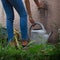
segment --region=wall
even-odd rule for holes
[[[56,40],[58,35],[56,34],[58,33],[57,30],[59,27],[60,29],[60,0],[44,0],[47,1],[48,7],[48,15],[46,19],[42,19],[40,18],[40,14],[38,10],[36,5],[35,4],[33,0],[30,0],[31,4],[31,8],[33,17],[35,21],[42,22],[44,25],[47,31],[48,32],[53,31],[53,34],[50,40],[49,39],[50,43],[52,39],[52,42],[56,42],[58,40]],[[5,19],[5,14],[1,4],[1,0],[0,1],[0,23],[2,23],[4,27],[6,25],[5,21],[6,17]],[[15,16],[14,25],[18,30],[19,28],[19,17],[17,13],[16,12],[15,10]],[[30,26],[30,23],[29,24]]]

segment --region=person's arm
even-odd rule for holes
[[[40,8],[40,4],[38,0],[34,0],[34,1],[38,8]]]
[[[44,1],[40,1],[40,3],[38,0],[34,0],[35,4],[37,5],[38,9],[40,8],[44,8],[45,6],[45,5]]]
[[[32,17],[32,15],[30,5],[30,1],[29,0],[25,0],[25,3],[28,15],[29,15],[29,20],[33,25],[35,23]]]

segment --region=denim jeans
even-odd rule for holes
[[[6,24],[8,35],[8,41],[9,41],[13,38],[14,34],[13,31],[13,26],[14,16],[14,12],[13,8],[15,8],[18,13],[20,17],[20,28],[21,32],[22,40],[28,40],[28,33],[27,20],[27,14],[23,4],[22,0],[1,0],[6,14]]]

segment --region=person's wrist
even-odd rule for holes
[[[29,16],[30,21],[32,18],[33,20],[32,16]]]
[[[32,18],[32,16],[33,15],[29,14],[29,18]]]
[[[32,18],[33,17],[29,17],[30,21]]]

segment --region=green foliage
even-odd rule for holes
[[[16,49],[16,48],[9,45],[9,46],[4,48],[0,46],[0,60],[9,60],[7,59],[14,60],[45,60],[45,59],[47,60],[52,59],[50,60],[54,59],[55,60],[60,57],[58,57],[60,53],[60,51],[57,49],[57,44],[56,46],[48,44],[45,45],[34,45],[27,47],[26,46],[23,50],[23,48],[19,49]],[[57,52],[59,51],[59,53]],[[58,46],[58,48],[59,48],[59,47]],[[26,48],[27,48],[27,49],[26,50]]]
[[[60,42],[60,29],[58,29],[58,42]]]
[[[0,26],[0,45],[6,46],[4,45],[6,45],[7,37],[7,33],[6,28],[4,28],[1,24]]]
[[[7,38],[7,33],[6,29],[1,26],[0,27],[0,60],[59,60],[60,52],[60,43],[55,44],[57,45],[48,44],[44,44],[36,45],[32,43],[35,41],[31,41],[28,45],[28,46],[24,48],[20,45],[20,49],[17,49],[13,46],[7,45],[9,46],[2,47],[2,44],[1,44],[3,40],[3,43],[5,46]]]

